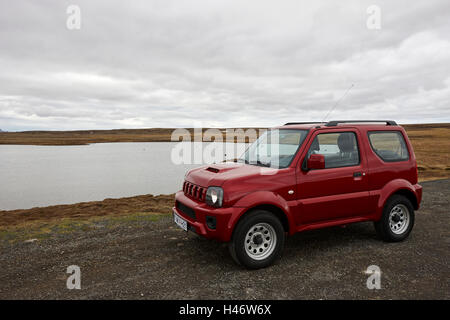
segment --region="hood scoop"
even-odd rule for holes
[[[224,163],[216,164],[206,167],[204,170],[215,173],[223,173],[237,168],[238,167],[242,166],[242,164],[234,163],[230,163],[232,162],[228,163]]]

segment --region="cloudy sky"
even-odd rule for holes
[[[289,121],[322,120],[350,86],[355,85],[330,115],[328,119],[385,118],[394,119],[402,123],[450,122],[450,0],[406,1],[355,0],[351,1],[247,0],[243,1],[189,0],[102,1],[84,0],[59,1],[0,0],[0,130],[141,128],[152,127],[209,127],[274,126]],[[81,29],[73,30],[67,29],[67,6],[78,5],[81,11]],[[373,11],[367,12],[369,5],[377,5],[380,10],[380,29],[373,29]]]

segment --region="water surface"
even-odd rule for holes
[[[0,210],[24,209],[39,206],[76,203],[85,201],[102,200],[106,198],[117,198],[145,194],[168,194],[173,193],[180,189],[186,170],[199,166],[201,164],[174,164],[171,160],[171,151],[176,142],[150,142],[148,143],[105,143],[80,146],[40,146],[18,145],[0,145]],[[229,159],[233,157],[233,145],[228,145],[224,151]],[[217,159],[224,158],[225,154],[218,154]]]

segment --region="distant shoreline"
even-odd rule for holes
[[[55,146],[82,145],[97,143],[132,142],[173,142],[171,138],[173,131],[178,128],[151,128],[147,129],[125,129],[103,130],[89,130],[67,131],[34,131],[12,132],[0,132],[0,145],[32,145]],[[223,135],[226,130],[232,130],[235,128],[213,128],[222,131]],[[194,140],[194,129],[188,127],[191,136],[191,140]],[[259,130],[265,128],[241,128],[244,130],[250,129]],[[203,131],[208,130],[208,128],[204,128]]]
[[[177,128],[149,128],[147,129],[124,129],[102,130],[87,130],[65,131],[34,131],[12,132],[0,132],[0,145],[33,145],[56,146],[79,145],[86,145],[96,143],[133,142],[172,142],[171,138],[172,132]],[[408,132],[427,129],[436,129],[441,128],[446,129],[450,129],[450,123],[437,123],[433,124],[412,124],[402,125]],[[223,132],[228,129],[230,130],[239,128],[214,128]],[[194,140],[194,129],[189,128],[191,135],[191,139]],[[245,130],[250,129],[258,130],[267,128],[241,128]],[[208,130],[208,128],[204,128],[203,131]]]

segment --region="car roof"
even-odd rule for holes
[[[318,122],[300,123],[293,122],[291,123],[287,123],[281,126],[277,127],[278,128],[284,128],[301,129],[308,129],[313,127],[320,126],[326,124],[323,122]]]
[[[313,128],[322,129],[332,129],[353,128],[358,127],[373,130],[401,130],[401,127],[397,125],[396,121],[388,120],[345,120],[341,121],[335,120],[334,121],[324,122],[293,122],[287,123],[281,126],[276,127],[275,129],[296,129],[309,130]]]

